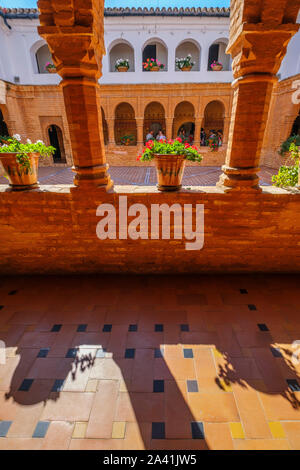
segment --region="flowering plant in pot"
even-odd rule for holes
[[[155,59],[151,58],[151,59],[148,58],[146,62],[143,63],[144,70],[149,71],[156,72],[161,70],[164,69],[165,65]]]
[[[130,145],[134,142],[134,135],[130,134],[126,135],[124,135],[121,139],[121,145],[129,146]]]
[[[26,143],[22,143],[20,135],[16,134],[9,138],[4,144],[0,146],[0,159],[7,177],[13,190],[17,190],[32,189],[37,187],[37,177],[39,156],[48,157],[54,154],[55,148],[51,146],[46,146],[40,139],[33,144],[30,139],[26,139]]]
[[[56,69],[55,65],[49,62],[47,62],[45,66],[45,70],[46,70],[50,73],[56,73]]]
[[[221,62],[217,61],[213,61],[210,66],[213,71],[221,71],[223,68],[223,64]]]
[[[176,58],[176,67],[182,71],[190,71],[195,64],[196,63],[192,61],[192,57],[191,54],[189,54],[184,58],[180,58],[182,59]]]
[[[175,191],[180,189],[182,185],[182,179],[186,160],[201,163],[202,157],[196,146],[184,143],[179,136],[176,140],[150,141],[147,142],[143,150],[142,154],[136,158],[140,161],[149,161],[154,160],[156,166],[158,181],[158,189],[161,191]]]
[[[115,69],[119,72],[126,72],[128,71],[130,67],[129,63],[129,59],[123,59],[121,58],[117,60],[115,64]]]
[[[211,151],[218,151],[219,147],[219,141],[218,136],[217,136],[213,134],[213,135],[209,137],[208,141],[208,145]]]

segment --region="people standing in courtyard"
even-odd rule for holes
[[[157,141],[162,141],[166,140],[166,136],[164,134],[162,130],[159,130],[158,134],[156,138]]]
[[[148,134],[146,136],[146,142],[151,141],[149,140],[154,140],[154,132],[153,130],[149,130]]]
[[[217,133],[218,139],[218,143],[219,147],[222,146],[223,136],[222,130],[218,130]]]
[[[201,146],[205,146],[206,144],[206,134],[204,128],[201,128],[201,132],[200,137]]]

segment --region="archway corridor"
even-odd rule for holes
[[[1,277],[0,282],[1,309],[0,314],[0,338],[6,345],[6,364],[0,364],[0,449],[182,449],[300,449],[300,368],[292,344],[300,337],[299,275],[258,275],[112,276],[108,275],[49,277]]]

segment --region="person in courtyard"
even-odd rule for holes
[[[204,128],[201,128],[201,132],[200,136],[201,146],[205,146],[206,144],[206,134]]]
[[[223,135],[222,130],[218,130],[217,133],[218,139],[218,143],[219,147],[222,146],[223,139]]]
[[[154,132],[153,130],[149,130],[148,134],[146,136],[146,142],[151,141],[149,140],[154,140]]]
[[[157,141],[162,141],[166,140],[166,136],[164,134],[162,130],[159,130],[158,134],[156,138]]]

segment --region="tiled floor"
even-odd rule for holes
[[[6,360],[0,355],[0,449],[278,449],[300,449],[300,378],[299,343],[293,350],[293,342],[300,339],[300,276],[262,275],[240,276],[124,276],[100,275],[81,277],[15,277],[0,278],[0,338],[6,344]]]
[[[116,185],[155,185],[157,182],[155,167],[140,167],[110,167],[109,171],[113,180]],[[183,185],[188,186],[214,186],[217,182],[222,171],[220,167],[203,167],[186,167],[183,179]],[[39,182],[44,185],[63,184],[72,184],[74,174],[69,167],[40,167],[39,172]],[[270,185],[272,175],[277,174],[277,170],[263,167],[260,173],[260,185]],[[4,177],[0,177],[0,184],[4,184],[8,181]]]

